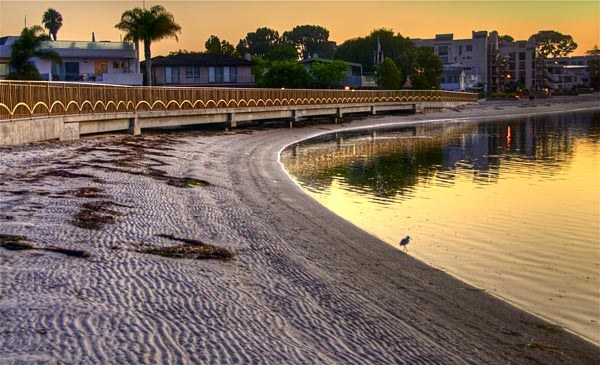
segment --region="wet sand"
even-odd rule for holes
[[[310,124],[299,128],[237,129],[230,133],[197,131],[93,138],[69,143],[46,143],[0,150],[0,234],[23,235],[38,248],[58,247],[88,252],[91,257],[85,258],[47,250],[0,251],[0,363],[83,364],[226,364],[230,363],[299,364],[595,364],[600,358],[600,348],[422,263],[343,220],[307,196],[285,173],[278,161],[278,152],[290,143],[325,132],[372,125],[474,117],[490,117],[599,107],[599,98],[589,98],[487,103],[454,111],[413,116],[368,118],[341,124]],[[235,251],[238,255],[230,261],[167,258],[140,252],[147,248],[182,244],[173,238],[192,239]],[[208,182],[207,186],[194,185],[186,177]]]

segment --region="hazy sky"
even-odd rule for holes
[[[330,31],[330,39],[340,43],[347,39],[367,35],[371,30],[384,27],[412,38],[431,38],[440,33],[455,33],[455,39],[470,38],[472,30],[496,30],[501,34],[510,34],[516,39],[525,39],[540,30],[553,29],[572,36],[579,46],[573,55],[582,54],[596,44],[600,45],[600,1],[376,1],[203,1],[199,0],[179,1],[147,1],[145,7],[159,4],[164,5],[183,28],[178,42],[174,40],[166,40],[155,43],[153,47],[153,55],[166,54],[172,50],[183,49],[204,51],[204,43],[212,33],[235,45],[248,33],[264,26],[276,29],[281,34],[297,25],[307,24],[322,25]],[[18,35],[27,16],[27,25],[40,24],[43,12],[51,6],[63,14],[63,26],[58,34],[59,40],[89,40],[93,31],[97,40],[119,41],[121,33],[114,28],[124,10],[143,5],[143,0],[85,1],[14,1],[0,0],[0,35]]]

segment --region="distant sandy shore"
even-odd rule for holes
[[[343,220],[306,195],[287,175],[279,163],[278,154],[285,146],[314,135],[351,128],[461,118],[491,118],[600,108],[600,98],[590,96],[579,98],[555,98],[547,100],[491,102],[442,113],[368,118],[341,124],[310,124],[297,128],[239,128],[232,132],[190,131],[92,138],[68,143],[46,143],[0,149],[0,234],[25,235],[29,243],[43,249],[52,246],[90,252],[89,259],[41,250],[12,251],[0,248],[0,364],[489,364],[598,364],[600,348],[464,283],[405,254]],[[174,238],[193,239],[234,250],[238,256],[231,261],[174,259],[139,252],[145,248],[182,244]],[[182,177],[206,181],[209,186],[192,186]]]

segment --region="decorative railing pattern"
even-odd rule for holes
[[[192,110],[205,109],[236,108],[307,105],[434,101],[443,102],[477,102],[476,94],[431,90],[366,91],[362,90],[265,89],[157,87],[137,87],[60,82],[0,81],[0,120],[60,115],[91,114],[123,112]]]

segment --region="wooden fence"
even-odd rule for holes
[[[63,82],[11,81],[0,81],[0,120],[5,120],[60,115],[87,114],[126,112],[234,108],[305,105],[344,104],[400,102],[477,102],[477,94],[432,90],[367,91],[363,90],[325,90],[303,89],[214,88],[154,87],[139,87]]]

